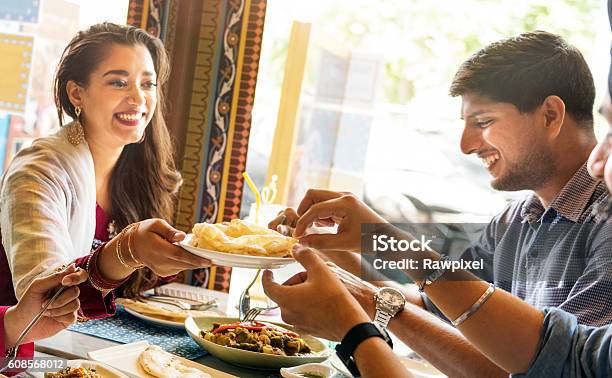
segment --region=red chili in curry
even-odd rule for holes
[[[268,329],[277,331],[282,333],[288,336],[296,338],[300,336],[297,333],[278,327],[255,321],[250,322],[238,322],[230,324],[222,325],[214,329],[211,333],[216,334],[228,330],[232,330],[238,328],[243,328],[252,331],[260,331],[264,329]]]

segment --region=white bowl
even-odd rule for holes
[[[303,378],[305,373],[309,373],[318,375],[322,378],[331,378],[335,374],[335,370],[331,366],[321,363],[310,363],[288,368],[281,368],[280,371],[281,376],[285,378]],[[301,373],[303,375],[298,375],[297,373]]]

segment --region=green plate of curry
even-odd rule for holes
[[[238,319],[230,317],[188,317],[185,322],[185,328],[188,334],[205,350],[219,359],[238,366],[259,369],[276,369],[323,361],[330,357],[330,351],[325,344],[318,339],[308,335],[296,335],[291,326],[282,323],[266,322],[262,325],[256,324],[249,324],[253,327],[226,327],[222,326],[238,323]],[[203,331],[211,331],[214,325],[221,325],[213,336],[212,331],[206,339]],[[232,344],[232,346],[220,345],[210,340]],[[229,342],[226,338],[233,338],[235,342]],[[286,355],[273,354],[271,353],[282,353]],[[261,328],[267,328],[262,333]],[[263,349],[267,352],[258,351]]]

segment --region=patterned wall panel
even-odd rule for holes
[[[223,196],[223,184],[228,181],[223,176],[226,165],[226,152],[231,144],[235,122],[232,118],[232,113],[235,109],[234,98],[235,85],[239,80],[240,67],[239,55],[241,44],[241,34],[243,13],[247,0],[229,0],[225,15],[224,29],[222,33],[221,52],[217,73],[213,106],[211,110],[212,114],[209,143],[205,158],[205,173],[202,203],[200,209],[200,221],[215,222],[222,217],[221,197]]]
[[[234,126],[232,131],[233,135],[229,157],[226,161],[224,180],[221,201],[223,208],[217,220],[229,220],[239,217],[244,181],[241,174],[245,171],[251,123],[251,117],[256,87],[266,9],[266,0],[251,0],[248,8],[246,19],[243,19],[243,27],[241,41],[243,49],[240,55],[240,66],[241,70],[236,99],[233,104],[235,108]]]
[[[166,7],[166,13],[165,32],[162,36],[166,49],[170,55],[173,53],[176,35],[177,9],[177,1],[181,0],[168,0]]]
[[[146,11],[145,6],[148,8],[148,4],[149,0],[130,0],[128,10],[127,20],[127,24],[143,28],[143,24],[144,15]]]
[[[202,10],[200,32],[194,72],[194,77],[186,136],[184,153],[182,163],[182,172],[184,183],[179,195],[178,210],[176,222],[177,227],[187,232],[197,220],[201,219],[199,207],[202,190],[202,184],[206,166],[204,161],[207,148],[210,126],[212,117],[210,107],[213,102],[216,78],[215,61],[219,54],[220,47],[217,41],[222,29],[221,11],[223,7],[223,0],[206,1]]]
[[[188,232],[195,222],[214,222],[236,218],[239,214],[243,187],[242,174],[245,170],[251,119],[267,0],[203,0],[195,66],[180,68],[193,69],[194,74],[181,170],[185,182],[179,194],[177,214],[175,222],[177,228]],[[145,28],[153,34],[160,32],[171,53],[174,39],[182,36],[175,35],[176,15],[176,0],[157,1],[153,0],[130,0],[128,23]],[[231,269],[222,266],[194,271],[188,279],[192,284],[228,291]]]
[[[220,52],[216,73],[215,89],[211,112],[210,133],[204,159],[204,181],[201,190],[201,200],[199,222],[215,222],[219,219],[224,219],[222,201],[227,184],[226,157],[234,132],[235,93],[236,83],[240,82],[240,67],[241,63],[239,54],[244,45],[244,40],[241,35],[246,7],[250,0],[231,0],[226,3],[224,15],[224,27],[221,35]],[[229,291],[231,272],[229,267],[211,267],[208,288],[225,291]]]

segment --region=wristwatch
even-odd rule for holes
[[[349,330],[342,340],[340,344],[336,345],[336,352],[339,358],[355,378],[359,378],[361,376],[353,356],[355,350],[360,343],[371,337],[378,337],[383,339],[389,346],[392,350],[393,346],[392,341],[386,330],[375,323],[365,322],[356,325]]]
[[[401,311],[405,307],[406,300],[403,294],[399,290],[389,287],[383,287],[374,294],[374,298],[376,305],[376,310],[374,322],[383,328],[386,328],[391,318]]]

